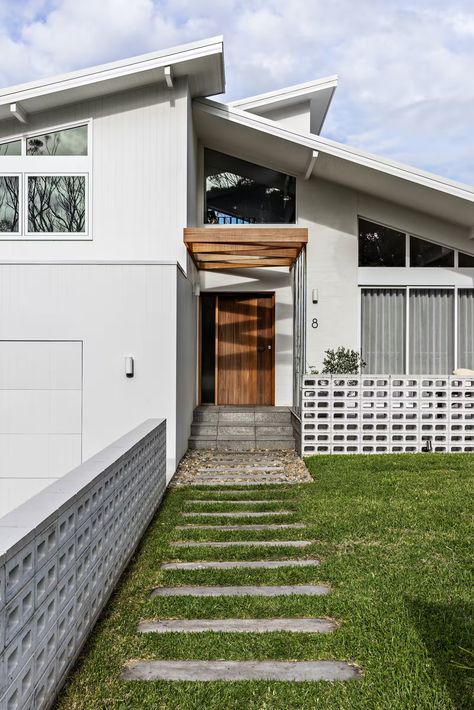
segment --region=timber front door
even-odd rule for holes
[[[246,294],[234,294],[202,295],[201,300],[201,402],[222,405],[272,405],[274,401],[274,294]]]

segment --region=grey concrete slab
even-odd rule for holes
[[[250,465],[222,466],[210,468],[198,468],[198,474],[209,474],[209,475],[217,473],[221,474],[224,473],[241,475],[246,474],[252,475],[256,472],[279,471],[285,470],[283,466],[271,465]]]
[[[295,559],[293,560],[273,560],[251,561],[210,561],[188,562],[173,562],[161,564],[161,569],[166,570],[195,570],[218,569],[273,569],[289,567],[301,567],[318,566],[321,560],[315,559]]]
[[[177,587],[157,587],[151,592],[151,597],[162,596],[168,597],[181,596],[204,597],[222,597],[226,596],[237,597],[249,596],[264,597],[287,596],[297,595],[308,596],[320,596],[328,594],[330,590],[329,585],[323,584],[318,585],[262,585],[212,586],[192,585]]]
[[[270,480],[267,478],[261,478],[250,480],[233,480],[211,479],[207,480],[203,479],[198,480],[198,479],[188,483],[189,486],[200,486],[219,487],[223,488],[227,486],[233,486],[237,485],[245,487],[268,485],[291,485],[301,483],[301,481],[296,480],[292,481],[286,480],[283,478],[275,480]]]
[[[156,680],[179,681],[231,681],[254,680],[302,682],[315,681],[346,681],[359,679],[361,674],[358,668],[343,661],[225,661],[221,660],[201,661],[192,661],[136,660],[127,662],[120,677],[124,680]]]
[[[180,515],[187,517],[234,517],[238,518],[243,517],[264,517],[281,516],[294,515],[295,511],[282,510],[278,511],[267,511],[261,512],[241,510],[243,511],[219,512],[206,512],[182,511]]]
[[[230,619],[223,619],[145,620],[139,622],[138,629],[139,633],[199,633],[211,631],[218,633],[267,633],[283,631],[295,633],[330,633],[337,629],[338,625],[334,620],[322,618],[281,618],[259,619]]]
[[[185,504],[192,505],[201,504],[210,505],[219,504],[242,505],[246,504],[251,505],[256,505],[273,504],[284,503],[288,502],[287,499],[283,499],[264,499],[260,500],[250,499],[242,499],[238,500],[226,499],[191,499],[184,501]]]
[[[273,540],[267,541],[251,540],[249,541],[225,541],[221,542],[201,541],[179,541],[171,542],[169,546],[178,547],[187,547],[191,548],[198,547],[223,548],[227,547],[244,546],[278,547],[304,548],[313,544],[313,541],[303,540],[289,540],[283,541]]]
[[[301,529],[306,528],[306,525],[302,523],[289,523],[287,524],[258,524],[236,525],[221,525],[199,524],[188,524],[175,526],[175,529],[179,530],[208,529],[218,531],[254,531],[289,529]]]

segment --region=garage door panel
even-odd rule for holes
[[[9,434],[47,434],[51,433],[64,434],[81,434],[81,392],[77,390],[28,390],[5,390],[1,393],[0,404],[0,433]]]
[[[82,342],[44,342],[22,341],[0,341],[0,389],[31,389],[35,390],[60,389],[82,389]]]
[[[0,434],[0,479],[11,478],[25,478],[38,477],[55,478],[60,477],[80,463],[81,459],[81,434],[50,434],[46,435],[42,434]],[[34,459],[32,455],[32,448],[34,452]]]

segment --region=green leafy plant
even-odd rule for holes
[[[336,349],[329,349],[325,351],[325,357],[323,361],[323,365],[322,374],[357,374],[367,365],[362,359],[359,352],[341,346]]]

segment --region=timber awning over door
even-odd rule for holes
[[[209,227],[184,228],[184,241],[190,254],[198,269],[205,270],[217,270],[241,268],[282,267],[291,267],[308,240],[307,228],[291,227],[240,227],[226,226],[221,228]]]

